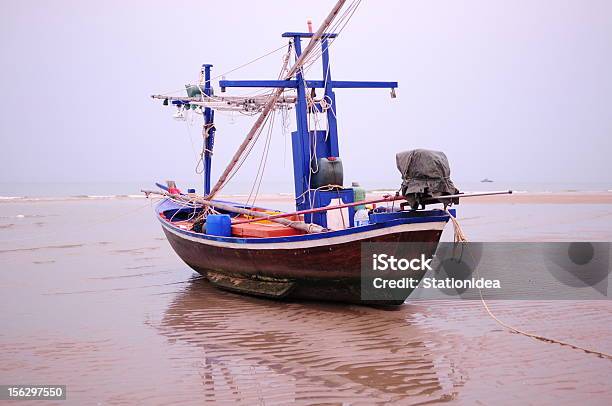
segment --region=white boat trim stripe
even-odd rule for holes
[[[363,232],[313,240],[306,240],[291,242],[267,243],[234,243],[193,237],[176,231],[170,226],[161,221],[163,228],[180,238],[210,246],[237,249],[265,250],[270,249],[290,249],[311,248],[319,246],[325,246],[346,243],[376,237],[383,235],[404,232],[433,230],[440,231],[444,229],[447,221],[441,221],[437,222],[409,223],[385,228],[371,230]]]

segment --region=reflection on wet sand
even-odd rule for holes
[[[612,362],[583,352],[509,333],[487,316],[478,300],[435,300],[406,304],[393,311],[366,307],[302,302],[287,303],[242,296],[218,290],[202,279],[191,281],[171,302],[157,328],[173,345],[191,351],[190,360],[198,360],[204,399],[227,402],[270,404],[293,402],[301,403],[368,404],[376,403],[417,404],[450,401],[496,403],[503,402],[574,404],[586,398],[600,404],[612,400],[608,378],[612,368]],[[612,307],[608,301],[492,301],[488,303],[500,317],[518,327],[610,351],[609,329]],[[568,314],[573,314],[571,328],[568,323]]]
[[[408,400],[412,403],[447,400],[453,398],[453,388],[461,379],[444,365],[445,361],[429,349],[428,331],[411,322],[412,313],[419,310],[417,306],[404,306],[396,312],[364,307],[313,303],[285,303],[239,296],[217,290],[204,280],[199,279],[192,282],[170,305],[163,318],[160,328],[163,334],[172,341],[181,341],[195,346],[201,351],[202,367],[201,374],[206,398],[215,401],[277,402],[284,403],[292,401],[307,403],[332,402],[395,402]]]

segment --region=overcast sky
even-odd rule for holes
[[[365,0],[332,49],[332,77],[345,80],[398,80],[398,98],[392,100],[387,89],[337,89],[341,157],[344,161],[346,182],[356,179],[372,183],[399,179],[394,156],[399,151],[420,147],[445,151],[450,160],[454,179],[476,182],[484,177],[508,181],[571,182],[612,182],[611,134],[612,130],[612,1],[441,1]],[[197,180],[193,144],[199,149],[200,127],[172,120],[173,109],[149,98],[150,94],[179,89],[196,80],[201,63],[214,63],[213,74],[220,74],[286,43],[281,32],[306,30],[306,20],[311,17],[316,28],[335,1],[119,1],[26,1],[2,1],[0,15],[1,83],[0,136],[0,181],[120,181],[178,179]],[[254,120],[218,114],[214,170],[217,177]],[[266,178],[272,181],[291,178],[291,145],[277,121]],[[229,75],[228,79],[274,79],[279,71],[282,54],[278,53]],[[260,149],[256,149],[253,159],[244,168],[243,179],[251,180]],[[312,69],[309,79],[317,79],[321,73]]]

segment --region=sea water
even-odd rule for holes
[[[0,183],[0,200],[21,197],[84,197],[88,196],[97,197],[132,196],[141,194],[141,189],[157,189],[155,181],[147,180],[142,181],[120,182],[93,182],[19,183]],[[486,183],[475,181],[455,181],[457,187],[463,192],[473,192],[499,190],[512,190],[518,193],[546,193],[569,192],[612,192],[612,183],[556,183],[509,181]],[[268,182],[261,185],[260,191],[261,195],[271,194],[285,196],[294,194],[294,183],[290,180],[283,182]],[[224,194],[244,196],[248,194],[252,187],[251,183],[239,180],[230,182],[223,190]],[[368,191],[396,191],[401,184],[401,180],[396,182],[384,182],[378,181],[362,182],[362,187]],[[193,180],[177,180],[177,184],[183,191],[193,187],[201,194],[203,189],[201,181],[192,179]],[[165,183],[164,179],[159,182]]]

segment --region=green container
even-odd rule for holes
[[[319,158],[317,162],[318,170],[312,174],[310,184],[312,189],[315,189],[329,185],[343,186],[343,168],[341,158],[333,157],[335,158]]]
[[[354,182],[353,181],[352,186],[354,197],[354,202],[365,201],[366,197],[366,190],[360,186],[358,182]],[[365,209],[365,205],[354,206],[355,211],[357,211],[361,209]]]
[[[188,97],[197,97],[201,95],[202,94],[200,89],[199,86],[195,85],[185,85],[186,90]]]

